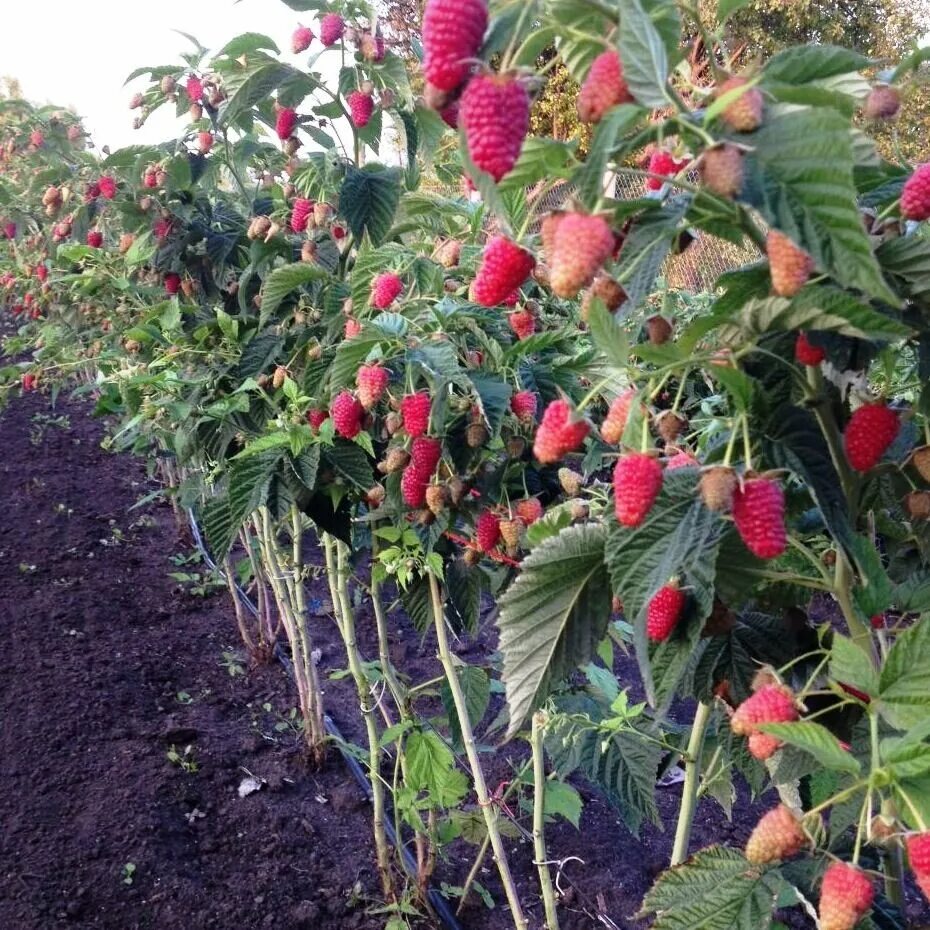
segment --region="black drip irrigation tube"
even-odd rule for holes
[[[346,765],[361,789],[367,801],[371,804],[373,793],[369,780],[357,759],[345,750],[346,741],[332,718],[325,713],[324,726],[328,734],[333,738]],[[437,889],[431,886],[427,888],[427,899],[439,919],[448,930],[463,930],[444,895]],[[416,880],[418,874],[417,863],[408,848],[398,839],[392,819],[387,817],[384,824],[387,839],[400,853],[403,864],[409,875]],[[195,546],[210,569],[225,578],[225,573],[216,564],[207,549],[193,511],[187,507],[188,519]],[[292,662],[279,641],[274,648],[274,655],[293,681],[294,677]],[[258,610],[244,590],[234,581],[234,587],[239,600],[254,617],[258,617]]]

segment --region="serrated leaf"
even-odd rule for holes
[[[591,338],[595,348],[607,361],[610,366],[618,371],[625,371],[630,363],[630,344],[625,332],[614,316],[610,314],[602,300],[595,298],[590,303],[588,321]]]
[[[205,539],[208,549],[215,561],[221,561],[228,553],[241,525],[234,521],[228,497],[224,494],[209,499],[204,506],[202,514],[202,523]]]
[[[402,174],[398,169],[372,163],[360,169],[350,167],[347,171],[339,194],[340,212],[346,219],[355,238],[360,242],[366,233],[374,245],[379,245],[391,229],[402,192]]]
[[[490,700],[490,680],[485,670],[475,666],[460,666],[456,670],[460,685],[465,697],[466,708],[472,729],[477,727],[487,711]],[[440,694],[449,720],[450,730],[453,742],[457,746],[462,746],[462,732],[450,686],[448,681],[444,681],[440,690]]]
[[[880,674],[877,708],[891,726],[901,730],[918,725],[926,719],[930,706],[930,618],[924,617],[898,638],[889,653]]]
[[[829,45],[810,44],[790,47],[777,52],[767,63],[763,72],[763,82],[779,82],[795,84],[803,84],[861,70],[870,66],[870,59],[850,49]]]
[[[643,114],[643,109],[632,104],[623,104],[608,111],[597,125],[594,132],[584,166],[577,174],[575,181],[579,198],[585,207],[594,210],[604,193],[604,175],[619,138],[627,133],[639,120]]]
[[[270,62],[259,67],[245,78],[221,108],[217,120],[224,125],[229,125],[254,106],[272,95],[274,90],[296,71],[291,66],[278,62]]]
[[[768,734],[811,755],[823,766],[831,770],[847,772],[854,775],[859,773],[861,766],[857,759],[840,745],[839,739],[825,727],[815,722],[801,721],[793,723],[774,723],[760,724],[759,729]]]
[[[717,15],[718,22],[723,25],[729,17],[749,4],[752,0],[718,0]]]
[[[623,65],[625,80],[633,97],[644,107],[659,108],[667,106],[671,99],[667,89],[668,71],[668,56],[664,42],[655,25],[639,0],[618,0],[621,22],[618,38],[618,48]]]
[[[840,683],[851,685],[857,689],[871,696],[878,694],[878,673],[867,652],[848,638],[834,631],[831,647],[829,670],[830,677]]]
[[[500,612],[497,623],[500,633],[499,648],[503,656],[503,677],[510,714],[509,737],[518,731],[528,716],[541,705],[553,687],[576,668],[590,661],[606,631],[610,616],[611,591],[604,562],[605,531],[600,527],[581,525],[569,528],[542,543],[524,560],[520,575],[500,600]]]
[[[249,32],[240,35],[232,40],[218,52],[216,57],[223,57],[236,58],[244,54],[261,50],[266,50],[280,55],[280,50],[272,39],[266,35],[253,32]]]
[[[580,819],[583,808],[583,801],[578,791],[565,781],[547,780],[544,786],[544,814],[548,817],[562,817],[574,825],[576,829],[580,829]]]
[[[263,281],[261,315],[263,319],[268,319],[275,313],[285,298],[298,288],[315,281],[329,279],[329,274],[325,270],[309,263],[299,262],[277,268]]]
[[[339,474],[357,487],[367,491],[375,481],[371,461],[360,447],[352,442],[337,437],[333,447],[326,449],[323,454],[325,459]]]

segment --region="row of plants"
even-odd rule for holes
[[[327,753],[326,698],[313,652],[321,624],[336,623],[358,696],[365,742],[354,748],[372,779],[374,854],[391,929],[428,913],[427,885],[456,839],[478,847],[462,904],[490,850],[514,927],[560,927],[545,826],[557,815],[578,822],[582,800],[570,782],[584,777],[603,791],[631,834],[660,819],[654,791],[659,774],[680,763],[686,772],[670,863],[642,904],[657,928],[766,928],[788,907],[816,914],[822,930],[903,926],[905,864],[930,895],[930,423],[930,171],[881,159],[869,131],[899,114],[901,87],[920,80],[924,51],[893,64],[830,45],[795,46],[733,74],[723,33],[740,0],[695,6],[670,0],[427,1],[415,95],[406,66],[366,2],[284,1],[316,18],[291,38],[306,67],[284,64],[273,38],[249,32],[212,55],[198,43],[176,64],[138,69],[147,86],[130,100],[140,126],[157,106],[174,106],[184,127],[177,141],[96,155],[74,114],[13,99],[0,107],[0,289],[18,330],[5,341],[4,393],[81,386],[116,423],[110,442],[150,460],[181,517],[192,508],[228,581],[241,637],[253,663],[268,662],[282,636],[292,659],[308,761],[319,766]],[[690,849],[697,799],[706,795],[732,812],[738,782],[779,795],[743,848]],[[704,235],[756,250],[759,260],[721,276],[712,294],[684,295],[663,285],[662,265]],[[583,161],[574,143],[527,135],[534,96],[557,64],[579,82],[578,117],[593,128]],[[391,626],[409,622],[435,637],[442,676],[417,681],[390,655]],[[517,891],[506,846],[512,805],[525,811],[539,886],[529,901]],[[528,759],[501,798],[487,784],[488,742],[523,738]],[[493,597],[499,650],[470,666],[454,653],[451,636],[475,636]],[[682,36],[701,35],[714,82],[693,82]],[[413,882],[387,839],[388,818],[417,854]],[[479,197],[426,192],[423,177],[464,181]],[[642,178],[648,195],[623,202],[612,195],[618,175]],[[635,653],[641,681],[617,679],[615,653]],[[330,614],[317,611],[307,591],[325,577]],[[546,206],[555,187],[574,192],[558,211]],[[253,593],[257,617],[243,609],[237,579]],[[359,637],[360,606],[375,619],[371,637]],[[506,707],[488,723],[495,692]]]

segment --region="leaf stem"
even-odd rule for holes
[[[681,806],[678,819],[673,849],[670,862],[670,868],[680,864],[687,858],[696,806],[697,793],[700,777],[702,752],[708,724],[712,713],[713,704],[700,701],[696,711],[687,750],[686,771]]]

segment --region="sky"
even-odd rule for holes
[[[134,91],[145,87],[144,79],[124,88],[125,79],[136,67],[180,63],[179,53],[193,49],[186,39],[172,30],[190,33],[209,49],[219,50],[228,40],[244,32],[260,32],[272,38],[291,63],[299,61],[290,54],[290,35],[302,19],[317,32],[311,13],[299,14],[277,0],[134,0],[8,0],[0,35],[0,73],[20,80],[25,96],[33,102],[70,106],[84,118],[84,123],[98,146],[109,145],[112,150],[129,145],[157,143],[177,136],[181,124],[170,105],[160,108],[138,132],[131,127],[135,113],[127,107]]]

